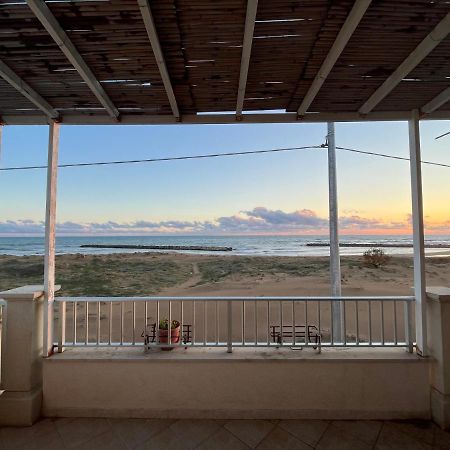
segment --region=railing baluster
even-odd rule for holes
[[[295,301],[292,301],[292,321],[293,339],[293,346],[297,345],[296,344],[296,327],[295,308]]]
[[[219,304],[217,300],[215,302],[215,317],[216,321],[215,326],[215,330],[216,344],[218,347],[219,343]]]
[[[305,346],[308,346],[309,344],[309,334],[308,315],[308,301],[303,302],[305,303]]]
[[[108,344],[111,345],[112,343],[112,333],[113,315],[113,303],[111,300],[109,303],[109,314],[108,318],[109,320],[108,327],[109,325],[108,336]]]
[[[242,310],[241,321],[241,325],[242,331],[241,329],[242,343],[243,347],[245,344],[245,301],[242,301]]]
[[[157,315],[157,320],[155,325],[156,341],[157,345],[161,344],[160,343],[160,334],[159,330],[160,318],[160,305],[158,300],[156,303],[157,312],[156,317]]]
[[[381,344],[384,345],[385,343],[385,335],[384,316],[384,302],[382,301],[380,301],[381,309]]]
[[[98,346],[100,342],[100,335],[101,331],[100,327],[101,311],[101,304],[99,300],[97,303],[97,332],[96,341]]]
[[[87,301],[85,304],[85,345],[88,345],[88,332],[89,318],[88,314],[89,312],[88,307],[89,303]]]
[[[131,317],[131,321],[133,328],[132,332],[133,344],[134,346],[136,343],[136,337],[135,333],[136,327],[136,302],[133,302],[131,306],[132,308]]]
[[[347,302],[343,300],[342,305],[342,320],[343,324],[342,328],[343,340],[343,345],[346,346],[347,346],[347,334],[346,315],[346,306]]]
[[[281,340],[280,345],[283,345],[284,338],[283,337],[283,329],[284,331],[283,324],[283,302],[281,301],[279,302],[280,310],[280,330]]]
[[[270,340],[270,303],[271,302],[267,301],[267,345],[269,346],[271,345]]]
[[[330,301],[330,338],[331,346],[334,346],[334,329],[333,312],[333,303],[334,302]]]
[[[180,332],[181,332],[179,344],[182,345],[184,344],[184,336],[183,332],[184,328],[184,303],[181,299],[180,304],[181,319],[180,322]]]
[[[227,305],[227,351],[228,353],[232,353],[232,302],[228,300]]]
[[[74,347],[76,345],[77,335],[77,303],[75,300],[73,303],[73,343]]]
[[[398,341],[397,324],[397,302],[395,301],[393,301],[394,313],[394,345],[398,346]]]
[[[258,346],[258,313],[257,302],[255,299],[254,304],[254,312],[255,330],[255,346]]]
[[[195,345],[196,337],[196,302],[194,299],[193,304],[193,334],[192,343],[193,347]]]
[[[59,326],[58,347],[58,352],[61,353],[66,343],[66,302],[62,301],[59,306]]]
[[[124,323],[124,303],[122,300],[120,303],[120,345],[123,345],[123,341]]]
[[[369,346],[372,346],[373,341],[372,338],[372,303],[369,299],[368,304],[368,330]]]
[[[203,303],[203,312],[204,330],[204,344],[202,345],[206,346],[207,344],[207,300],[204,300]]]
[[[172,338],[171,333],[172,327],[171,329],[172,323],[172,303],[169,299],[169,303],[168,322],[168,339],[169,347],[172,343]]]
[[[357,301],[355,301],[355,318],[356,336],[356,345],[358,345],[360,344],[359,333],[359,302]]]
[[[405,339],[407,346],[408,351],[411,353],[413,352],[413,347],[412,324],[412,302],[408,301],[404,301],[404,306],[405,312],[404,310],[405,320],[404,318],[405,324],[404,323],[405,329]]]
[[[321,302],[319,301],[317,301],[317,307],[318,325],[318,331],[320,340],[321,342]]]

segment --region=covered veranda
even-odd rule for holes
[[[363,0],[349,1],[204,1],[92,0],[68,1],[19,0],[0,3],[0,121],[1,125],[49,125],[44,284],[1,293],[7,304],[2,344],[2,393],[0,408],[18,411],[15,417],[1,413],[4,423],[29,423],[40,415],[152,416],[176,416],[177,402],[168,400],[163,409],[152,395],[129,391],[123,399],[109,406],[104,403],[124,374],[135,373],[130,382],[139,384],[145,376],[144,362],[150,362],[163,378],[169,361],[200,380],[205,363],[214,378],[229,372],[230,383],[241,383],[243,401],[229,401],[229,387],[222,378],[224,407],[214,410],[215,415],[273,417],[281,414],[332,418],[340,413],[346,418],[433,418],[444,426],[450,424],[450,374],[446,368],[450,355],[445,338],[448,289],[426,287],[421,171],[420,120],[450,120],[450,6],[448,2]],[[55,297],[55,239],[59,129],[61,125],[152,124],[182,125],[186,124],[301,123],[328,122],[328,151],[331,289],[329,297],[197,298],[134,297],[130,298]],[[337,185],[334,122],[408,120],[410,157],[414,255],[414,291],[407,297],[341,297]],[[316,381],[321,401],[314,394],[299,406],[295,396],[282,408],[271,409],[270,401],[282,394],[266,379],[254,387],[255,397],[245,398],[252,389],[252,375],[240,369],[240,361],[259,360],[269,349],[282,362],[271,361],[266,373],[283,378],[286,373],[308,379],[316,370],[317,361],[326,361],[337,376]],[[145,329],[150,308],[156,317],[181,318],[182,330],[187,320],[194,323],[194,335],[176,342],[181,347],[194,347],[181,358],[163,356],[155,351],[164,343],[152,341],[147,356],[135,353],[144,345],[137,335],[138,310],[142,311]],[[397,319],[390,335],[382,327],[364,343],[357,333],[362,316],[370,325],[372,308],[380,308],[382,317],[388,303]],[[377,386],[375,397],[363,395],[345,406],[349,385],[331,402],[328,390],[341,383],[343,359],[353,366],[353,378],[364,394]],[[180,394],[185,412],[198,417],[209,414],[207,396],[199,399],[195,389],[204,389],[212,380],[206,380]],[[95,397],[95,390],[80,397],[83,376],[92,377],[103,371],[106,360],[116,374],[104,382],[102,394],[91,404],[85,396]],[[321,356],[303,358],[300,366],[288,350],[299,346],[325,349]],[[391,370],[395,394],[377,381],[377,375]],[[77,387],[61,395],[71,371],[81,375]],[[85,317],[82,339],[77,328],[78,305],[83,305]],[[231,310],[242,307],[241,323],[231,323]],[[253,314],[255,330],[245,330],[245,315]],[[268,333],[275,320],[281,331],[281,340]],[[130,307],[132,322],[129,327],[124,323],[124,310]],[[291,377],[282,395],[289,398],[294,385]],[[330,303],[330,317],[321,317],[323,303]],[[215,312],[206,314],[206,299],[216,306]],[[100,321],[102,311],[109,318],[105,330]],[[285,324],[293,330],[286,339],[282,338]],[[268,324],[263,334],[257,325],[261,319]],[[348,316],[351,304],[354,317],[351,331]],[[147,409],[142,401],[152,402],[159,407]],[[90,310],[97,313],[89,329]],[[368,375],[365,364],[372,364],[373,376]],[[34,331],[29,336],[22,333],[24,326]],[[309,325],[317,328],[312,340]],[[28,367],[22,380],[17,373]],[[59,385],[59,394],[55,396],[53,386]],[[269,398],[261,402],[261,391]],[[295,332],[298,322],[304,331]],[[429,364],[434,374],[428,379]],[[117,308],[119,320],[112,320]],[[338,351],[349,348],[343,357]]]

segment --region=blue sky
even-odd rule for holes
[[[304,150],[295,152],[201,160],[132,165],[60,169],[58,184],[58,219],[61,231],[69,234],[105,233],[111,230],[115,233],[180,232],[260,233],[265,232],[306,233],[324,229],[327,217],[327,167],[326,150]],[[60,163],[149,158],[321,144],[325,140],[326,124],[258,125],[100,126],[61,126]],[[339,203],[344,232],[377,231],[383,233],[400,232],[408,226],[407,216],[410,212],[409,169],[407,162],[388,160],[338,151]],[[0,190],[4,196],[0,208],[0,233],[27,233],[41,230],[45,203],[45,170],[0,172]],[[372,123],[336,124],[336,145],[408,157],[408,132],[406,122],[380,122]],[[46,164],[48,127],[40,126],[4,126],[1,167]],[[432,231],[450,233],[450,169],[424,166],[425,215]],[[435,141],[436,136],[450,130],[450,121],[423,121],[421,125],[423,158],[450,164],[450,137]]]

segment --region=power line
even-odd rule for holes
[[[223,157],[239,156],[257,154],[262,154],[311,149],[322,149],[327,147],[327,143],[322,145],[282,148],[259,150],[208,154],[200,155],[145,159],[111,161],[102,161],[86,163],[80,163],[64,164],[58,165],[58,168],[86,167],[93,166],[120,165],[127,164],[148,163],[200,159]],[[406,161],[410,161],[409,158],[374,152],[360,150],[351,148],[341,147],[336,147],[336,149],[355,153],[392,159]],[[0,171],[14,171],[40,169],[46,169],[48,165],[41,165],[37,166],[21,166],[0,168]],[[432,165],[442,167],[450,168],[450,165],[431,161],[420,161],[424,164]]]
[[[245,151],[238,152],[218,153],[199,155],[160,158],[146,159],[132,160],[106,161],[86,163],[82,163],[64,164],[58,165],[58,168],[79,167],[93,166],[114,165],[124,164],[147,163],[169,161],[173,161],[210,158],[247,155],[254,154],[274,153],[279,152],[292,151],[308,149],[314,149],[321,148],[321,146],[306,146],[302,147],[279,148],[263,150]],[[0,171],[31,170],[29,169],[46,169],[48,165],[43,165],[39,166],[24,166],[0,168]]]
[[[374,156],[382,157],[386,158],[399,160],[410,161],[410,159],[406,157],[403,157],[391,155],[380,153],[365,151],[361,150],[342,147],[336,147],[336,149],[352,152],[356,153],[369,155]],[[450,168],[450,165],[447,164],[434,162],[430,161],[426,161],[422,160],[421,163],[431,165]]]

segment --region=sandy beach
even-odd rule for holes
[[[56,262],[56,281],[63,286],[58,295],[71,296],[192,296],[196,297],[213,296],[324,296],[330,295],[329,280],[329,262],[327,257],[271,257],[211,256],[169,253],[137,253],[102,255],[59,255]],[[362,257],[342,257],[342,284],[343,296],[382,296],[411,295],[413,273],[412,258],[395,256],[383,267],[376,268],[365,265]],[[245,307],[246,339],[267,340],[267,324],[279,324],[283,314],[285,324],[292,323],[294,313],[296,323],[317,324],[320,313],[322,334],[330,331],[330,303],[309,303],[307,314],[304,303],[295,304],[295,312],[290,301],[283,305],[247,302],[244,308],[241,304],[233,304],[233,338],[237,341],[242,339],[242,312]],[[184,323],[196,323],[196,338],[210,341],[225,340],[226,305],[200,301],[184,306]],[[0,291],[22,285],[42,283],[43,258],[38,256],[0,256]],[[398,304],[395,312],[392,301],[386,304],[382,313],[379,301],[372,304],[372,338],[380,340],[383,327],[386,339],[393,339],[395,321],[399,340],[404,333],[403,304]],[[433,257],[427,259],[427,284],[436,286],[450,284],[450,257]],[[77,305],[77,337],[82,340],[86,336],[85,317],[89,320],[89,341],[96,338],[96,305],[92,303],[86,315],[85,303]],[[111,313],[114,331],[120,328],[120,304],[115,304],[110,311],[107,304],[101,304],[101,340],[108,339],[108,320]],[[369,336],[367,303],[359,305],[359,338],[366,341]],[[356,333],[356,304],[346,304],[348,338],[354,340]],[[131,303],[123,304],[125,338],[131,340],[133,332],[133,313]],[[136,302],[134,333],[138,339],[144,327],[145,315],[143,302]],[[156,305],[149,303],[147,313],[147,323],[157,322]],[[72,318],[74,310],[69,306],[67,312],[68,321],[67,336],[73,336]],[[180,320],[181,310],[179,302],[172,302],[172,318]],[[168,316],[167,305],[161,304],[160,319]],[[204,317],[208,317],[209,326],[205,337]],[[112,336],[113,342],[119,336]]]

